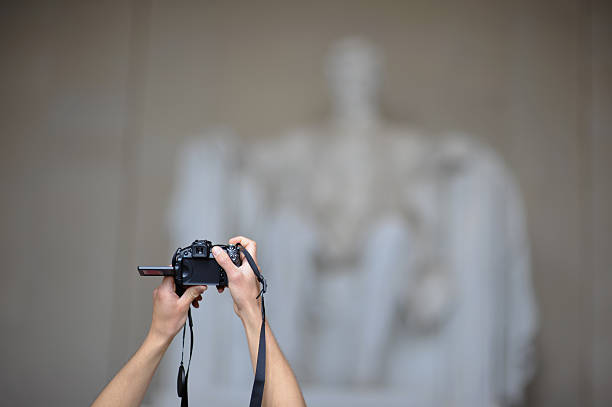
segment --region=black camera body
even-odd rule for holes
[[[139,266],[138,270],[141,276],[170,276],[174,277],[175,285],[177,294],[180,295],[184,292],[187,286],[202,285],[214,285],[218,288],[226,287],[228,284],[228,279],[226,273],[223,269],[216,261],[212,253],[212,247],[217,246],[225,250],[230,258],[236,266],[241,266],[241,259],[238,246],[232,245],[225,245],[213,244],[207,240],[196,240],[190,246],[177,249],[172,259],[172,266]]]

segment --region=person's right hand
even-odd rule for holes
[[[260,292],[260,284],[257,278],[243,254],[241,254],[242,260],[242,264],[239,268],[233,263],[226,252],[219,247],[215,246],[212,251],[216,261],[226,272],[229,280],[228,284],[234,303],[234,308],[235,312],[243,321],[247,318],[253,317],[261,319],[260,302],[257,298]],[[256,243],[252,240],[242,236],[238,236],[229,240],[229,244],[241,244],[251,255],[257,265],[256,247]]]

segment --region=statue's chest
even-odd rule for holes
[[[314,210],[321,214],[332,214],[339,219],[353,220],[361,218],[373,210],[380,210],[385,197],[381,193],[385,188],[385,174],[391,173],[386,169],[385,158],[379,154],[375,156],[368,152],[366,147],[357,145],[320,152],[313,161],[313,176],[310,183],[309,193]],[[391,195],[394,191],[388,191]]]
[[[308,202],[318,225],[319,238],[328,248],[333,245],[338,253],[349,254],[356,239],[364,238],[369,232],[370,226],[378,217],[396,211],[399,197],[398,181],[393,164],[383,150],[369,148],[365,145],[353,145],[323,151],[316,155],[312,164],[312,176],[307,188]]]

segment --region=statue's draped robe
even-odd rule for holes
[[[268,280],[267,313],[283,350],[308,394],[323,405],[356,405],[356,392],[400,395],[398,405],[433,406],[480,406],[507,405],[519,399],[532,370],[531,347],[537,322],[529,272],[529,252],[520,194],[512,177],[494,152],[463,136],[421,138],[398,128],[376,129],[376,137],[349,139],[328,128],[298,131],[286,137],[245,147],[224,130],[215,130],[204,139],[191,141],[180,150],[175,194],[169,218],[172,241],[179,246],[200,237],[220,242],[237,233],[257,239],[259,264]],[[253,375],[240,320],[234,316],[229,292],[219,296],[209,289],[199,310],[194,312],[197,336],[189,390],[193,397],[233,405],[233,400],[247,400]],[[173,382],[175,363],[167,363],[161,385]],[[220,389],[242,397],[220,397]]]

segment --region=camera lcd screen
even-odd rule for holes
[[[174,276],[174,268],[170,266],[164,267],[156,267],[142,266],[138,266],[138,270],[141,276]]]

